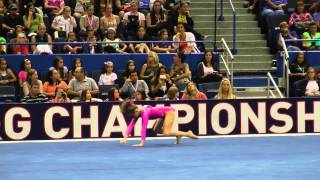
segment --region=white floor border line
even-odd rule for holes
[[[250,138],[255,137],[253,138],[260,137],[285,137],[306,136],[320,136],[320,133],[290,133],[286,134],[256,134],[236,135],[224,135],[204,136],[199,136],[200,139],[221,138]],[[86,139],[70,139],[50,140],[36,140],[16,141],[0,141],[0,144],[8,144],[27,143],[51,143],[72,142],[93,142],[114,141],[118,141],[122,138],[88,138]],[[175,137],[148,137],[147,140],[152,140],[171,139],[175,139]],[[135,138],[130,138],[128,139],[129,141],[134,140],[140,140],[140,138],[138,137],[133,137]]]

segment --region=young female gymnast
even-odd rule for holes
[[[141,115],[142,119],[141,138],[141,143],[132,145],[138,147],[143,147],[146,139],[147,126],[149,119],[160,118],[156,123],[154,130],[157,132],[161,131],[164,136],[176,136],[176,144],[180,144],[180,137],[185,136],[194,139],[199,139],[190,129],[188,132],[178,131],[172,130],[172,128],[175,116],[175,109],[171,107],[157,107],[147,106],[139,107],[131,101],[127,100],[128,101],[123,102],[121,106],[121,111],[127,118],[131,118],[131,121],[127,129],[126,134],[124,134],[124,138],[119,143],[126,143],[128,138],[131,134],[133,128],[137,120]],[[163,131],[161,127],[163,123]]]

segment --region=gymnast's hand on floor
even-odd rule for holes
[[[125,144],[127,142],[127,138],[125,136],[124,138],[120,140],[121,145],[122,144]]]

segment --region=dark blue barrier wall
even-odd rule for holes
[[[31,59],[33,68],[34,68],[40,72],[47,71],[49,67],[51,67],[55,57],[59,56],[63,58],[65,64],[68,68],[72,68],[72,61],[76,58],[81,58],[88,72],[99,70],[103,68],[103,62],[110,61],[114,63],[115,70],[122,70],[126,68],[127,62],[130,59],[136,61],[138,71],[146,61],[148,55],[144,54],[105,54],[89,55],[85,54],[69,55],[64,54],[62,55],[30,55],[26,56],[22,55],[8,55],[4,56],[8,61],[8,65],[13,69],[15,73],[19,73],[20,65],[24,58],[28,58]],[[199,62],[203,58],[203,54],[186,54],[186,61],[189,65],[191,70],[195,70]],[[165,65],[168,70],[173,62],[173,54],[159,54],[159,58],[161,63]],[[219,56],[216,54],[215,59],[216,64],[218,65]]]

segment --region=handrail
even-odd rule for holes
[[[227,74],[228,80],[231,75],[231,73],[227,64],[225,60],[221,54],[220,57],[222,60],[225,67],[227,71]]]
[[[268,88],[267,86],[268,90],[267,88],[268,92],[268,96],[267,96],[269,99],[270,82],[271,80],[271,82],[275,88],[278,93],[280,97],[280,98],[284,98],[284,97],[281,92],[278,86],[275,82],[273,78],[270,73],[270,72],[267,73],[268,79]]]
[[[229,48],[225,40],[223,39],[225,38],[221,38],[221,42],[222,42],[224,47],[226,47],[226,49],[231,58],[231,60],[234,60],[234,57]]]
[[[233,55],[230,50],[230,49],[227,44],[225,40],[223,39],[225,38],[221,38],[221,41],[223,52],[221,56],[223,61],[224,61],[224,66],[225,64],[229,77],[230,75],[231,83],[232,88],[233,86],[233,73],[234,75],[233,66],[234,60],[235,60]],[[226,55],[226,62],[223,56],[224,55]],[[229,63],[230,65],[230,69],[232,70],[229,70]],[[230,63],[229,60],[229,56],[230,58]]]
[[[231,7],[233,15],[233,42],[232,53],[235,54],[237,53],[236,42],[236,11],[233,4],[232,0],[229,0],[229,3]],[[220,21],[224,21],[223,10],[223,0],[221,0],[220,3],[220,15],[219,19]]]
[[[290,73],[289,60],[289,53],[288,53],[286,45],[284,39],[280,33],[280,40],[284,51],[283,52],[283,77],[284,77],[286,81],[286,86],[285,84],[286,90],[286,96],[289,97],[290,89],[289,82],[290,84],[289,79],[289,75],[291,72]]]
[[[269,88],[268,93],[270,93],[273,98],[275,98],[276,97],[272,90],[270,89]]]

